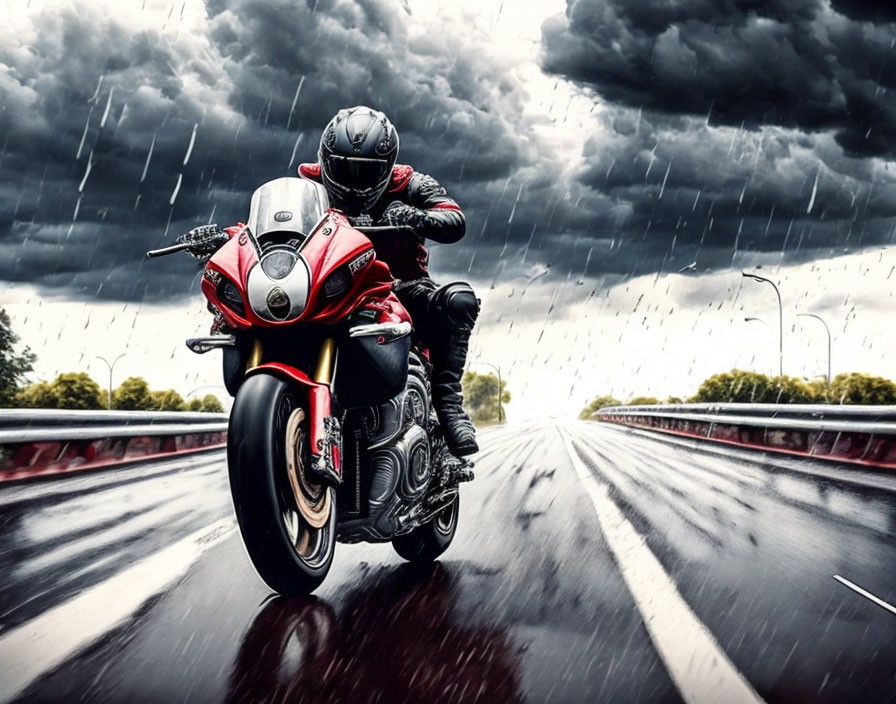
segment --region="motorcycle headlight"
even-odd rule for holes
[[[348,290],[351,284],[351,275],[349,271],[346,267],[341,267],[331,274],[324,283],[323,289],[325,298],[331,299],[343,294]]]
[[[224,278],[218,287],[217,291],[219,299],[229,308],[242,317],[245,317],[245,305],[241,294],[236,285],[228,279]]]
[[[297,257],[293,254],[286,251],[279,250],[266,255],[261,261],[261,265],[263,272],[273,279],[278,280],[285,278],[293,269],[297,261]]]

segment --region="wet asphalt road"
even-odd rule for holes
[[[126,569],[152,564],[155,571],[173,570],[164,589],[147,588],[146,574],[123,587],[135,599],[132,613],[55,663],[42,645],[19,646],[17,653],[40,666],[15,698],[25,701],[198,702],[299,701],[358,702],[448,701],[673,702],[706,698],[674,672],[691,642],[658,643],[659,614],[697,622],[711,644],[707,662],[737,674],[757,697],[770,702],[896,702],[896,615],[832,579],[839,574],[890,604],[896,604],[896,480],[891,477],[751,453],[732,452],[596,424],[491,427],[482,432],[475,481],[462,489],[461,523],[453,545],[440,562],[425,571],[406,566],[388,545],[339,545],[331,574],[312,599],[274,598],[254,574],[235,531],[225,533],[181,570],[151,556],[201,528],[231,516],[223,454],[0,489],[0,655],[21,628],[54,614],[52,642],[77,642],[78,629],[103,615],[75,609],[78,595],[98,593]],[[638,570],[655,561],[685,605],[682,610],[664,596],[660,581],[637,581]],[[610,507],[591,497],[584,482],[607,488]]]

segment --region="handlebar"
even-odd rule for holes
[[[145,256],[148,259],[164,256],[189,249],[194,243],[183,242],[185,243],[180,243],[159,249],[147,251]]]
[[[358,226],[353,228],[366,235],[393,234],[412,234],[415,228],[405,225],[385,226]],[[197,245],[197,242],[185,242],[158,249],[147,251],[145,255],[147,259],[155,258],[186,250]]]
[[[387,225],[385,226],[356,226],[354,229],[366,235],[387,234],[395,233],[396,234],[400,234],[405,233],[410,234],[414,232],[414,228],[406,225]]]

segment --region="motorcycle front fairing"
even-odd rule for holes
[[[387,266],[376,259],[371,240],[353,228],[341,211],[322,209],[326,202],[324,190],[316,183],[287,177],[263,185],[254,195],[248,224],[230,229],[231,238],[208,262],[200,287],[224,321],[243,340],[251,338],[251,351],[247,352],[246,375],[267,372],[287,379],[307,392],[312,473],[337,484],[341,479],[341,433],[337,419],[332,412],[332,394],[335,385],[342,406],[373,405],[392,397],[406,384],[411,318],[391,290],[392,278]],[[315,331],[321,340],[315,367],[303,369],[267,355],[262,342],[266,334],[284,335],[288,329],[296,333],[295,345],[314,342],[313,337],[301,333]],[[337,354],[344,358],[346,369],[333,384]],[[302,219],[301,227],[278,227],[277,222]],[[251,231],[253,222],[261,234]]]

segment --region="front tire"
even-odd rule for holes
[[[260,373],[247,378],[240,387],[231,412],[228,433],[228,464],[231,490],[236,516],[247,552],[261,579],[273,590],[284,595],[309,594],[323,582],[332,562],[336,539],[336,498],[334,489],[309,483],[306,472],[309,465],[307,426],[299,397],[286,382],[269,374]],[[309,505],[320,510],[313,526],[305,517],[295,496],[302,486],[306,489],[304,511]],[[291,480],[289,471],[297,473],[301,480],[298,484]]]
[[[426,523],[403,535],[398,536],[392,539],[393,548],[403,558],[411,563],[420,564],[431,563],[447,550],[453,540],[458,525],[459,507],[459,493],[449,505],[442,510]]]

